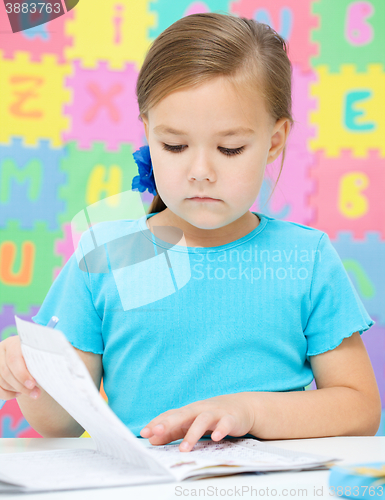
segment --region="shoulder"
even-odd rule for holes
[[[75,250],[74,254],[79,268],[88,274],[93,273],[101,274],[108,273],[109,265],[108,259],[116,258],[120,248],[122,248],[123,242],[126,246],[131,240],[131,245],[135,243],[131,239],[133,235],[140,233],[140,227],[137,219],[123,219],[119,220],[99,222],[85,230],[80,237],[77,244],[74,243]]]
[[[118,220],[100,222],[90,227],[82,233],[80,241],[83,251],[89,251],[98,246],[108,243],[117,239],[139,231],[138,219],[122,219]]]
[[[318,229],[302,224],[290,221],[279,220],[269,216],[262,214],[261,215],[267,219],[266,229],[268,233],[283,240],[288,243],[304,247],[317,247],[322,237],[327,240],[329,239],[327,233]]]

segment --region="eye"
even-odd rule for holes
[[[234,149],[223,148],[219,148],[225,155],[230,156],[243,153],[244,147],[243,145],[242,147],[241,147]]]
[[[182,147],[183,148],[184,147],[183,145],[173,146],[163,143],[163,149],[169,151],[176,153],[179,153],[183,151]]]
[[[219,149],[224,155],[228,156],[232,156],[237,154],[241,154],[243,151],[245,146],[243,146],[238,148],[234,149],[219,147]],[[186,146],[182,145],[172,146],[165,143],[163,143],[163,149],[174,153],[179,153],[183,151]]]

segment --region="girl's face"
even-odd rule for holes
[[[182,219],[195,228],[193,234],[199,239],[199,228],[207,237],[207,230],[214,230],[235,222],[247,213],[255,201],[262,185],[266,164],[272,162],[282,152],[289,130],[289,119],[282,119],[276,122],[267,112],[263,99],[258,93],[238,93],[226,78],[218,77],[196,87],[175,91],[164,98],[148,112],[148,120],[143,116],[143,122],[150,151],[157,190],[175,220]],[[214,202],[201,202],[190,199],[197,196],[216,198]]]

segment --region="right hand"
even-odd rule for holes
[[[42,393],[36,382],[29,372],[22,354],[20,339],[18,335],[14,335],[0,342],[0,399],[9,400],[21,395],[26,395],[35,399]],[[30,388],[24,384],[30,380],[33,384]]]

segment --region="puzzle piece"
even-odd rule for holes
[[[79,61],[74,61],[74,76],[68,79],[67,84],[71,89],[73,97],[72,103],[65,108],[66,115],[70,117],[71,126],[69,130],[63,137],[65,141],[74,139],[78,141],[79,148],[83,149],[90,148],[91,141],[103,141],[108,149],[117,150],[120,143],[132,143],[137,150],[142,144],[142,137],[144,133],[143,124],[138,120],[139,110],[135,93],[136,80],[138,75],[133,64],[127,64],[124,71],[110,71],[106,63],[101,62],[96,69],[83,69]]]
[[[22,414],[16,399],[8,400],[0,411],[0,436],[3,438],[38,438],[42,437],[31,427]]]
[[[83,67],[88,68],[96,68],[100,60],[107,61],[110,69],[123,70],[127,62],[136,64],[137,72],[142,63],[149,47],[150,41],[147,36],[147,30],[155,25],[155,14],[148,12],[148,0],[143,0],[139,2],[133,2],[129,0],[108,0],[92,5],[88,2],[79,2],[74,11],[74,17],[66,23],[66,34],[73,37],[73,45],[65,48],[65,55],[68,60],[80,59]]]
[[[355,66],[343,64],[340,69],[340,74],[331,74],[327,66],[319,66],[316,70],[319,77],[318,83],[311,84],[311,95],[319,99],[319,109],[311,113],[310,123],[318,126],[317,137],[309,140],[309,146],[312,151],[324,148],[326,156],[333,157],[339,156],[341,149],[351,149],[354,156],[364,158],[367,154],[368,150],[378,148],[382,156],[385,156],[385,112],[385,67],[380,64],[369,64],[367,73],[358,73]]]
[[[63,104],[69,100],[70,96],[69,91],[63,89],[65,76],[70,73],[70,66],[65,64],[58,64],[55,57],[50,55],[44,55],[41,62],[31,62],[29,56],[26,52],[17,52],[13,60],[5,59],[1,50],[0,53],[0,121],[1,125],[0,132],[0,143],[9,144],[13,136],[23,136],[26,145],[36,145],[40,139],[49,139],[52,143],[52,147],[60,147],[62,143],[61,134],[68,126],[68,118],[64,117],[62,111]]]
[[[37,220],[45,221],[51,230],[57,229],[57,214],[65,209],[64,202],[57,199],[58,186],[66,181],[66,176],[59,169],[60,159],[64,156],[65,152],[63,148],[51,148],[48,141],[44,140],[39,141],[37,147],[29,147],[24,145],[21,138],[13,138],[10,146],[0,144],[0,227],[5,226],[7,219],[19,219],[21,229],[31,229]]]
[[[33,305],[37,305],[42,303],[53,281],[53,270],[55,266],[61,266],[61,257],[55,256],[53,252],[55,239],[62,237],[62,231],[51,232],[47,230],[46,223],[42,222],[36,222],[32,231],[21,229],[19,221],[9,219],[6,226],[2,231],[2,237],[0,245],[0,297],[6,297],[7,303],[14,305],[16,314],[26,314]]]
[[[63,264],[61,268],[56,268],[54,271],[55,280],[61,270],[74,252],[75,251],[73,243],[71,227],[71,223],[64,223],[63,226],[64,238],[55,241],[55,254],[62,256],[63,260]]]
[[[17,331],[14,316],[15,314],[21,318],[21,319],[29,321],[31,317],[37,314],[39,307],[35,306],[31,307],[30,311],[26,314],[17,314],[12,304],[3,304],[0,310],[0,342],[5,339],[12,336],[17,335]],[[0,304],[1,305],[3,301],[1,301]]]
[[[18,51],[28,52],[32,61],[41,61],[44,54],[51,54],[56,56],[58,62],[62,64],[66,62],[64,56],[64,48],[71,44],[71,38],[65,35],[64,27],[66,20],[73,16],[72,12],[41,25],[20,32],[12,33],[9,20],[6,14],[6,10],[3,7],[0,11],[0,47],[3,51],[4,58],[12,59]]]
[[[349,231],[338,231],[336,239],[330,239],[333,245],[339,255],[352,282],[370,316],[382,326],[385,326],[385,240],[381,240],[380,234],[375,231],[369,231],[365,234],[365,238],[360,241],[353,239],[353,234]]]
[[[342,228],[350,230],[356,239],[364,239],[366,231],[378,231],[385,240],[385,200],[384,196],[385,176],[385,158],[380,158],[377,151],[369,151],[367,158],[355,158],[350,151],[343,150],[338,158],[329,158],[321,151],[316,153],[314,167],[310,170],[310,174],[317,186],[317,191],[312,194],[309,201],[309,205],[314,208],[314,218],[310,221],[310,225],[328,233],[330,237],[334,238],[337,232]]]
[[[319,44],[319,55],[311,58],[311,65],[316,68],[321,65],[327,65],[331,73],[340,72],[340,66],[351,63],[355,65],[358,72],[367,72],[367,66],[373,62],[385,64],[385,32],[384,28],[385,10],[385,2],[381,0],[360,1],[344,0],[323,0],[313,3],[313,12],[319,15],[320,21],[320,27],[312,32],[312,40]]]
[[[131,189],[133,176],[138,175],[138,168],[132,155],[133,149],[131,144],[121,144],[118,151],[106,151],[105,144],[98,142],[92,142],[90,150],[80,150],[76,142],[72,141],[66,145],[69,154],[62,161],[61,169],[68,174],[67,184],[60,188],[59,199],[66,201],[67,211],[58,216],[61,223],[70,222],[75,215],[86,207],[102,199]]]
[[[309,71],[311,68],[309,62],[311,56],[315,56],[318,52],[317,45],[311,42],[310,34],[312,29],[317,28],[319,24],[317,16],[311,12],[312,0],[273,0],[239,0],[230,3],[230,12],[239,16],[253,19],[268,24],[280,34],[288,44],[289,49],[288,54],[292,63],[299,65],[302,71]]]
[[[179,19],[188,15],[199,13],[223,11],[219,13],[224,13],[228,12],[229,6],[229,0],[208,0],[202,1],[180,0],[176,2],[172,0],[150,0],[149,3],[150,11],[155,14],[155,19],[157,19],[157,23],[149,30],[149,35],[150,39],[154,39],[169,26]]]
[[[280,168],[281,156],[272,164],[267,165],[265,176],[259,195],[257,199],[250,209],[281,220],[286,220],[307,225],[307,221],[313,217],[312,210],[307,203],[307,198],[315,189],[314,181],[309,177],[308,172],[311,163],[308,163],[308,158],[295,148],[290,147],[289,143],[287,150],[284,165],[276,187],[274,193],[271,197],[269,202],[267,202],[277,180]],[[274,175],[269,174],[274,171]],[[301,192],[301,196],[297,195]]]
[[[313,163],[313,153],[309,152],[308,145],[309,140],[315,137],[316,133],[316,127],[308,123],[309,113],[317,109],[317,100],[311,96],[311,86],[314,86],[318,81],[318,74],[312,70],[305,72],[301,71],[300,65],[292,64],[292,112],[294,124],[288,138],[288,144],[296,149],[306,156],[306,163]]]

